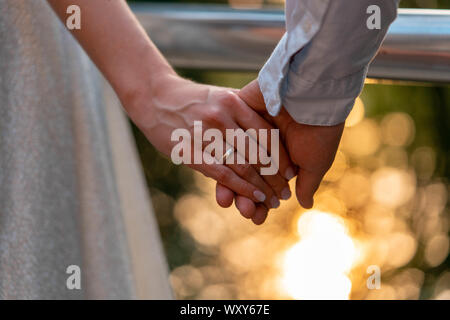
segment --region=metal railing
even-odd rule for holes
[[[272,51],[284,32],[284,15],[283,11],[265,10],[236,10],[224,6],[206,5],[170,5],[136,4],[131,7],[151,38],[174,66],[184,68],[253,71],[259,70]],[[415,81],[445,82],[450,83],[450,10],[399,9],[398,17],[389,30],[387,38],[369,70],[369,77],[387,79]]]

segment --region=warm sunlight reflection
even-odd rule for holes
[[[348,275],[356,258],[356,248],[343,219],[333,214],[312,210],[301,215],[298,221],[298,232],[300,240],[286,252],[284,260],[282,284],[289,295],[295,299],[349,299],[352,285]]]
[[[410,115],[400,112],[387,113],[382,118],[366,117],[363,100],[358,99],[348,120],[341,146],[331,167],[315,196],[314,210],[303,211],[295,196],[281,204],[280,208],[271,211],[264,226],[256,226],[244,218],[233,208],[220,208],[215,201],[215,182],[199,174],[194,175],[197,190],[184,195],[174,204],[174,217],[178,223],[182,233],[172,233],[176,243],[184,250],[193,250],[192,254],[175,256],[176,266],[172,271],[170,279],[178,299],[420,299],[425,281],[426,268],[441,270],[435,279],[435,291],[429,294],[432,299],[447,299],[450,293],[450,273],[443,267],[450,251],[448,205],[449,196],[447,182],[435,176],[439,169],[438,155],[433,147],[418,143],[416,137],[416,125]],[[367,286],[369,265],[379,267],[381,274],[381,288],[374,290]],[[157,208],[170,207],[171,203],[166,198],[156,197]],[[291,191],[295,191],[295,178],[290,183]]]

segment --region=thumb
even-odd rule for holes
[[[312,208],[314,204],[314,200],[313,197],[319,186],[325,173],[308,171],[300,168],[298,172],[296,183],[296,195],[300,205],[306,209]]]
[[[266,108],[264,98],[259,86],[257,79],[255,79],[248,84],[239,91],[238,94],[241,99],[254,110],[260,112],[266,112]]]

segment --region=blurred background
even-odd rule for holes
[[[450,88],[442,85],[368,81],[349,118],[335,162],[317,193],[313,210],[302,210],[294,198],[283,202],[280,208],[271,212],[265,224],[258,227],[241,217],[236,208],[222,209],[215,202],[215,186],[213,182],[187,168],[176,166],[156,151],[134,126],[134,132],[171,271],[171,282],[177,298],[184,299],[450,299],[449,217],[450,139]],[[256,77],[256,73],[178,70],[180,74],[199,82],[240,88]],[[283,7],[284,0],[234,0],[198,1],[180,0],[171,2],[216,3],[227,4],[237,8]],[[401,7],[450,9],[450,0],[402,0]],[[365,282],[373,272],[372,264],[381,268],[381,289],[369,291]]]

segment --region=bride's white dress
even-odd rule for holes
[[[0,299],[24,298],[59,299],[171,298],[171,292],[168,282],[168,272],[158,232],[128,124],[112,91],[86,55],[59,21],[44,0],[0,0]],[[69,290],[65,284],[69,276],[65,271],[72,264],[81,268],[81,290]]]

